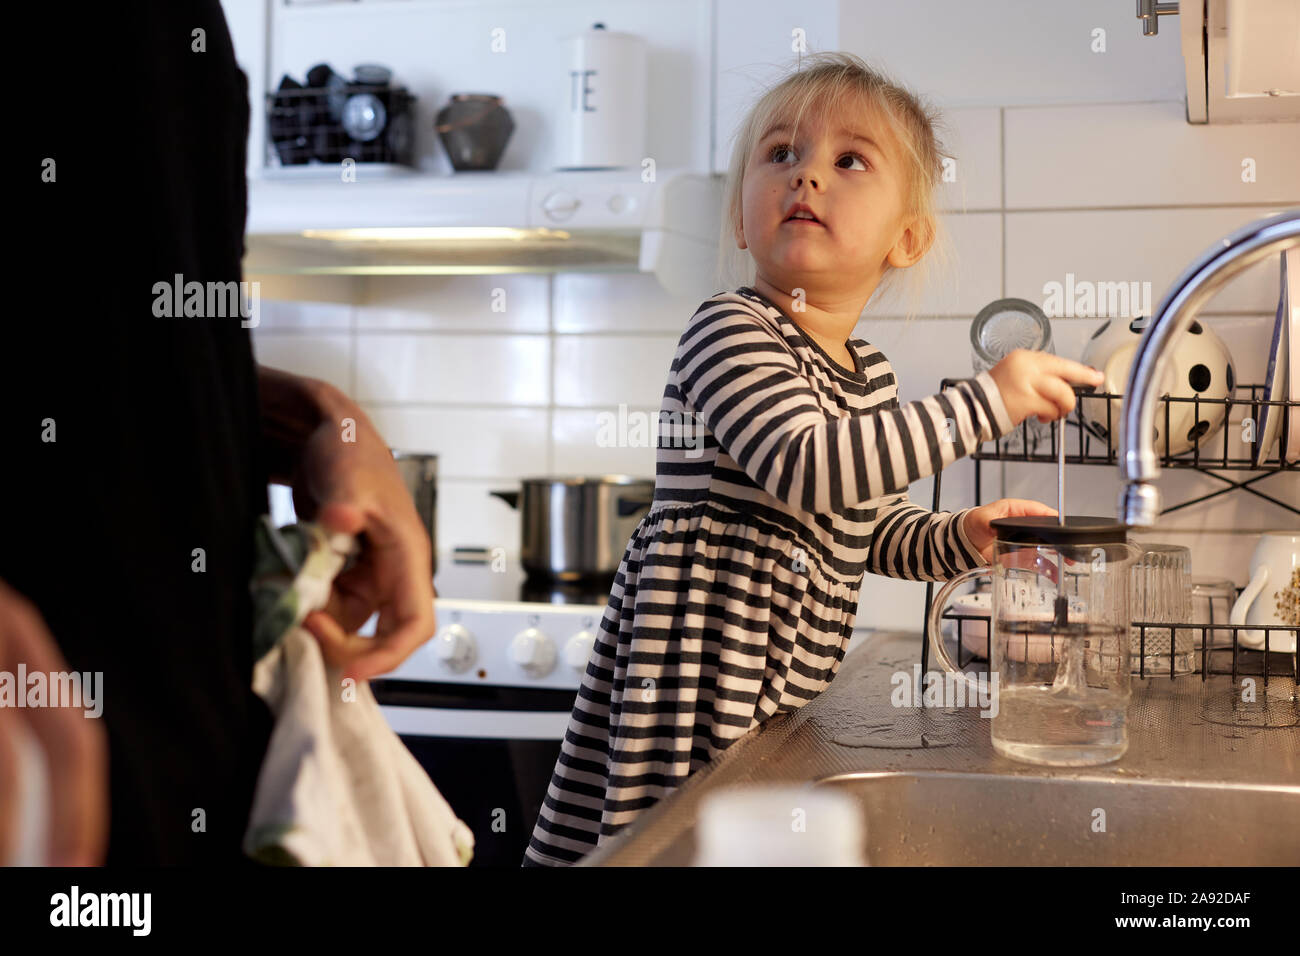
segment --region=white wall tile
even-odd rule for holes
[[[599,336],[574,335],[555,337],[555,401],[557,405],[615,407],[620,404],[658,407],[661,401],[678,336],[619,335]]]
[[[1300,200],[1300,123],[1218,124],[1188,124],[1184,100],[1168,102],[1064,106],[1005,110],[1007,205],[1008,209],[1110,206],[1154,206],[1267,203],[1293,204]],[[1255,182],[1243,182],[1243,161],[1246,157],[1255,160]]]
[[[459,546],[496,548],[500,547],[517,554],[520,544],[520,513],[489,493],[495,490],[519,490],[519,481],[440,479],[438,485],[438,500],[437,511],[439,552],[448,552]]]
[[[357,335],[357,397],[362,401],[387,402],[442,402],[463,404],[522,405],[545,405],[549,399],[549,342],[546,336],[512,335],[426,335],[374,333]]]
[[[1001,296],[1002,256],[1002,226],[1000,213],[954,214],[942,215],[942,225],[950,237],[949,259],[946,263],[940,257],[940,248],[930,252],[913,269],[930,269],[925,284],[916,297],[916,312],[920,315],[975,315],[981,308]],[[864,311],[868,316],[889,317],[906,314],[911,298],[907,277],[900,275],[901,284],[892,290],[878,289]]]
[[[544,474],[547,470],[548,438],[548,412],[542,409],[485,409],[442,407],[402,407],[366,405],[365,410],[390,446],[405,451],[433,453],[439,455],[439,478],[514,478],[529,474]]]
[[[350,334],[326,334],[266,331],[254,330],[253,342],[256,361],[260,364],[323,380],[350,394],[355,390],[352,375],[352,339]]]
[[[642,274],[595,274],[569,273],[556,275],[554,281],[554,330],[558,332],[649,332],[679,334],[701,303],[696,299],[672,295],[663,289],[655,277]]]
[[[549,327],[549,276],[507,274],[482,276],[412,276],[372,277],[367,281],[365,302],[356,309],[357,327],[364,330],[443,331],[493,331],[546,332]]]
[[[626,474],[642,477],[654,477],[656,467],[655,428],[658,418],[658,407],[628,408],[622,420],[617,409],[557,409],[553,414],[552,436],[554,451],[554,471],[559,474]]]
[[[1045,305],[1044,286],[1051,281],[1065,285],[1068,273],[1073,273],[1075,282],[1149,282],[1153,309],[1170,285],[1198,255],[1227,233],[1278,210],[1265,208],[1210,207],[1201,209],[1087,210],[1064,212],[1010,212],[1006,214],[1007,294]],[[1279,266],[1276,256],[1255,265],[1223,287],[1205,306],[1205,311],[1261,313],[1276,310],[1279,287]]]
[[[277,331],[306,330],[348,330],[352,327],[353,307],[349,304],[314,302],[298,300],[262,300],[259,328]]]
[[[949,128],[944,144],[946,155],[955,159],[955,181],[940,186],[937,201],[941,210],[961,212],[988,209],[998,209],[1002,207],[1001,164],[1001,110],[993,108],[947,109],[941,119]]]

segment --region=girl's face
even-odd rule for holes
[[[746,163],[742,191],[742,223],[736,241],[754,257],[759,275],[776,287],[788,292],[799,286],[809,293],[869,297],[889,264],[903,268],[915,260],[898,245],[907,227],[903,220],[903,169],[886,125],[871,121],[872,113],[859,109],[831,117],[826,110],[806,111],[794,136],[789,123],[778,121],[761,135]]]

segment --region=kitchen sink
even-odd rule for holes
[[[1299,865],[1300,857],[1300,786],[1251,786],[1105,778],[1024,776],[916,771],[848,772],[819,779],[813,786],[845,791],[859,803],[866,817],[867,859],[873,865],[1102,865]]]
[[[872,865],[1175,865],[1300,865],[1300,687],[1290,675],[1258,680],[1254,701],[1244,701],[1231,676],[1136,679],[1128,712],[1129,748],[1119,761],[1091,767],[1046,767],[1012,761],[993,750],[989,725],[974,708],[923,708],[900,706],[891,698],[899,674],[915,666],[919,633],[874,632],[847,655],[832,686],[799,711],[779,715],[748,734],[628,828],[584,860],[588,865],[683,866],[694,860],[697,816],[706,797],[726,788],[768,785],[840,789],[856,801],[866,822],[866,857]]]

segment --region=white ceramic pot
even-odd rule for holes
[[[1233,606],[1229,622],[1234,625],[1300,625],[1300,532],[1278,531],[1263,534],[1253,554],[1250,565],[1250,581]],[[1296,650],[1295,635],[1290,632],[1270,632],[1269,650],[1291,653]],[[1264,646],[1264,631],[1243,630],[1238,632],[1242,646],[1260,649]]]
[[[1170,364],[1161,380],[1160,394],[1183,398],[1220,399],[1231,398],[1235,382],[1235,371],[1227,345],[1208,327],[1195,319],[1178,341]],[[1145,327],[1145,318],[1136,319],[1118,318],[1107,320],[1089,339],[1082,357],[1083,362],[1102,371],[1105,377],[1101,391],[1122,396],[1126,388],[1130,366]],[[1199,442],[1202,455],[1209,455],[1223,450],[1210,441],[1227,418],[1227,405],[1214,403],[1197,406],[1192,403],[1172,402],[1169,406],[1169,454],[1176,455],[1189,451]],[[1112,451],[1117,451],[1120,427],[1121,400],[1110,400],[1110,422],[1107,428],[1106,400],[1081,398],[1080,411],[1090,432],[1108,443]],[[1163,404],[1157,410],[1154,441],[1156,454],[1165,453],[1165,416]]]

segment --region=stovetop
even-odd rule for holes
[[[524,573],[516,555],[508,554],[480,558],[451,554],[440,554],[434,582],[438,602],[456,601],[523,603],[550,605],[606,606],[613,582],[613,574],[601,578],[567,581],[530,577]]]

